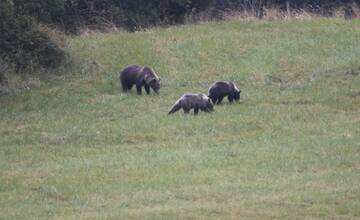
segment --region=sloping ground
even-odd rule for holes
[[[158,29],[145,32],[97,34],[69,39],[68,51],[80,64],[64,70],[65,75],[45,82],[41,87],[13,96],[0,97],[0,219],[265,219],[360,219],[360,22],[331,19],[315,19],[306,21],[238,22],[215,23]],[[202,113],[195,117],[178,113],[172,116],[165,115],[173,103],[185,92],[206,92],[212,82],[219,79],[235,81],[243,91],[240,104],[229,105],[226,101],[211,114]],[[127,96],[119,91],[118,73],[121,68],[132,63],[145,64],[154,68],[162,78],[163,86],[160,96],[137,96],[134,91]]]

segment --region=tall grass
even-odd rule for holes
[[[295,20],[279,21],[234,21],[181,26],[134,33],[120,32],[82,36],[69,39],[68,51],[80,64],[68,68],[68,74],[45,81],[40,87],[17,95],[0,97],[0,219],[7,219],[200,219],[358,219],[360,215],[360,171],[360,135],[360,79],[360,24],[358,20],[326,19],[314,19],[303,21]],[[184,92],[205,92],[214,80],[232,80],[243,90],[241,103],[232,105],[225,103],[216,107],[214,113],[195,116],[178,113],[169,117],[165,115],[171,106]],[[118,73],[124,66],[133,63],[152,66],[164,80],[160,96],[136,96],[135,91],[125,95],[119,90]]]

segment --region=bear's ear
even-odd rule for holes
[[[148,82],[148,84],[153,83],[151,82],[156,82],[156,78],[150,78]]]

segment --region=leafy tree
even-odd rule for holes
[[[0,57],[7,62],[14,64],[17,71],[28,69],[35,69],[40,67],[49,68],[53,68],[58,66],[63,61],[65,56],[63,51],[49,38],[47,34],[39,30],[38,25],[35,23],[33,18],[23,13],[19,13],[19,8],[16,8],[14,2],[10,0],[5,0],[1,2],[0,13]]]

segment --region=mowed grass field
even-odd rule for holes
[[[121,32],[81,36],[68,39],[67,50],[76,63],[62,69],[60,75],[41,82],[39,86],[16,95],[0,96],[0,219],[360,219],[360,20],[313,19],[278,21],[234,21],[183,26],[132,33]],[[182,111],[167,117],[167,111],[184,92],[207,92],[209,86],[216,80],[232,80],[242,89],[241,103],[230,105],[226,100],[210,114],[184,115]],[[150,65],[162,79],[161,95],[137,96],[134,89],[130,94],[120,93],[118,73],[127,64]]]

